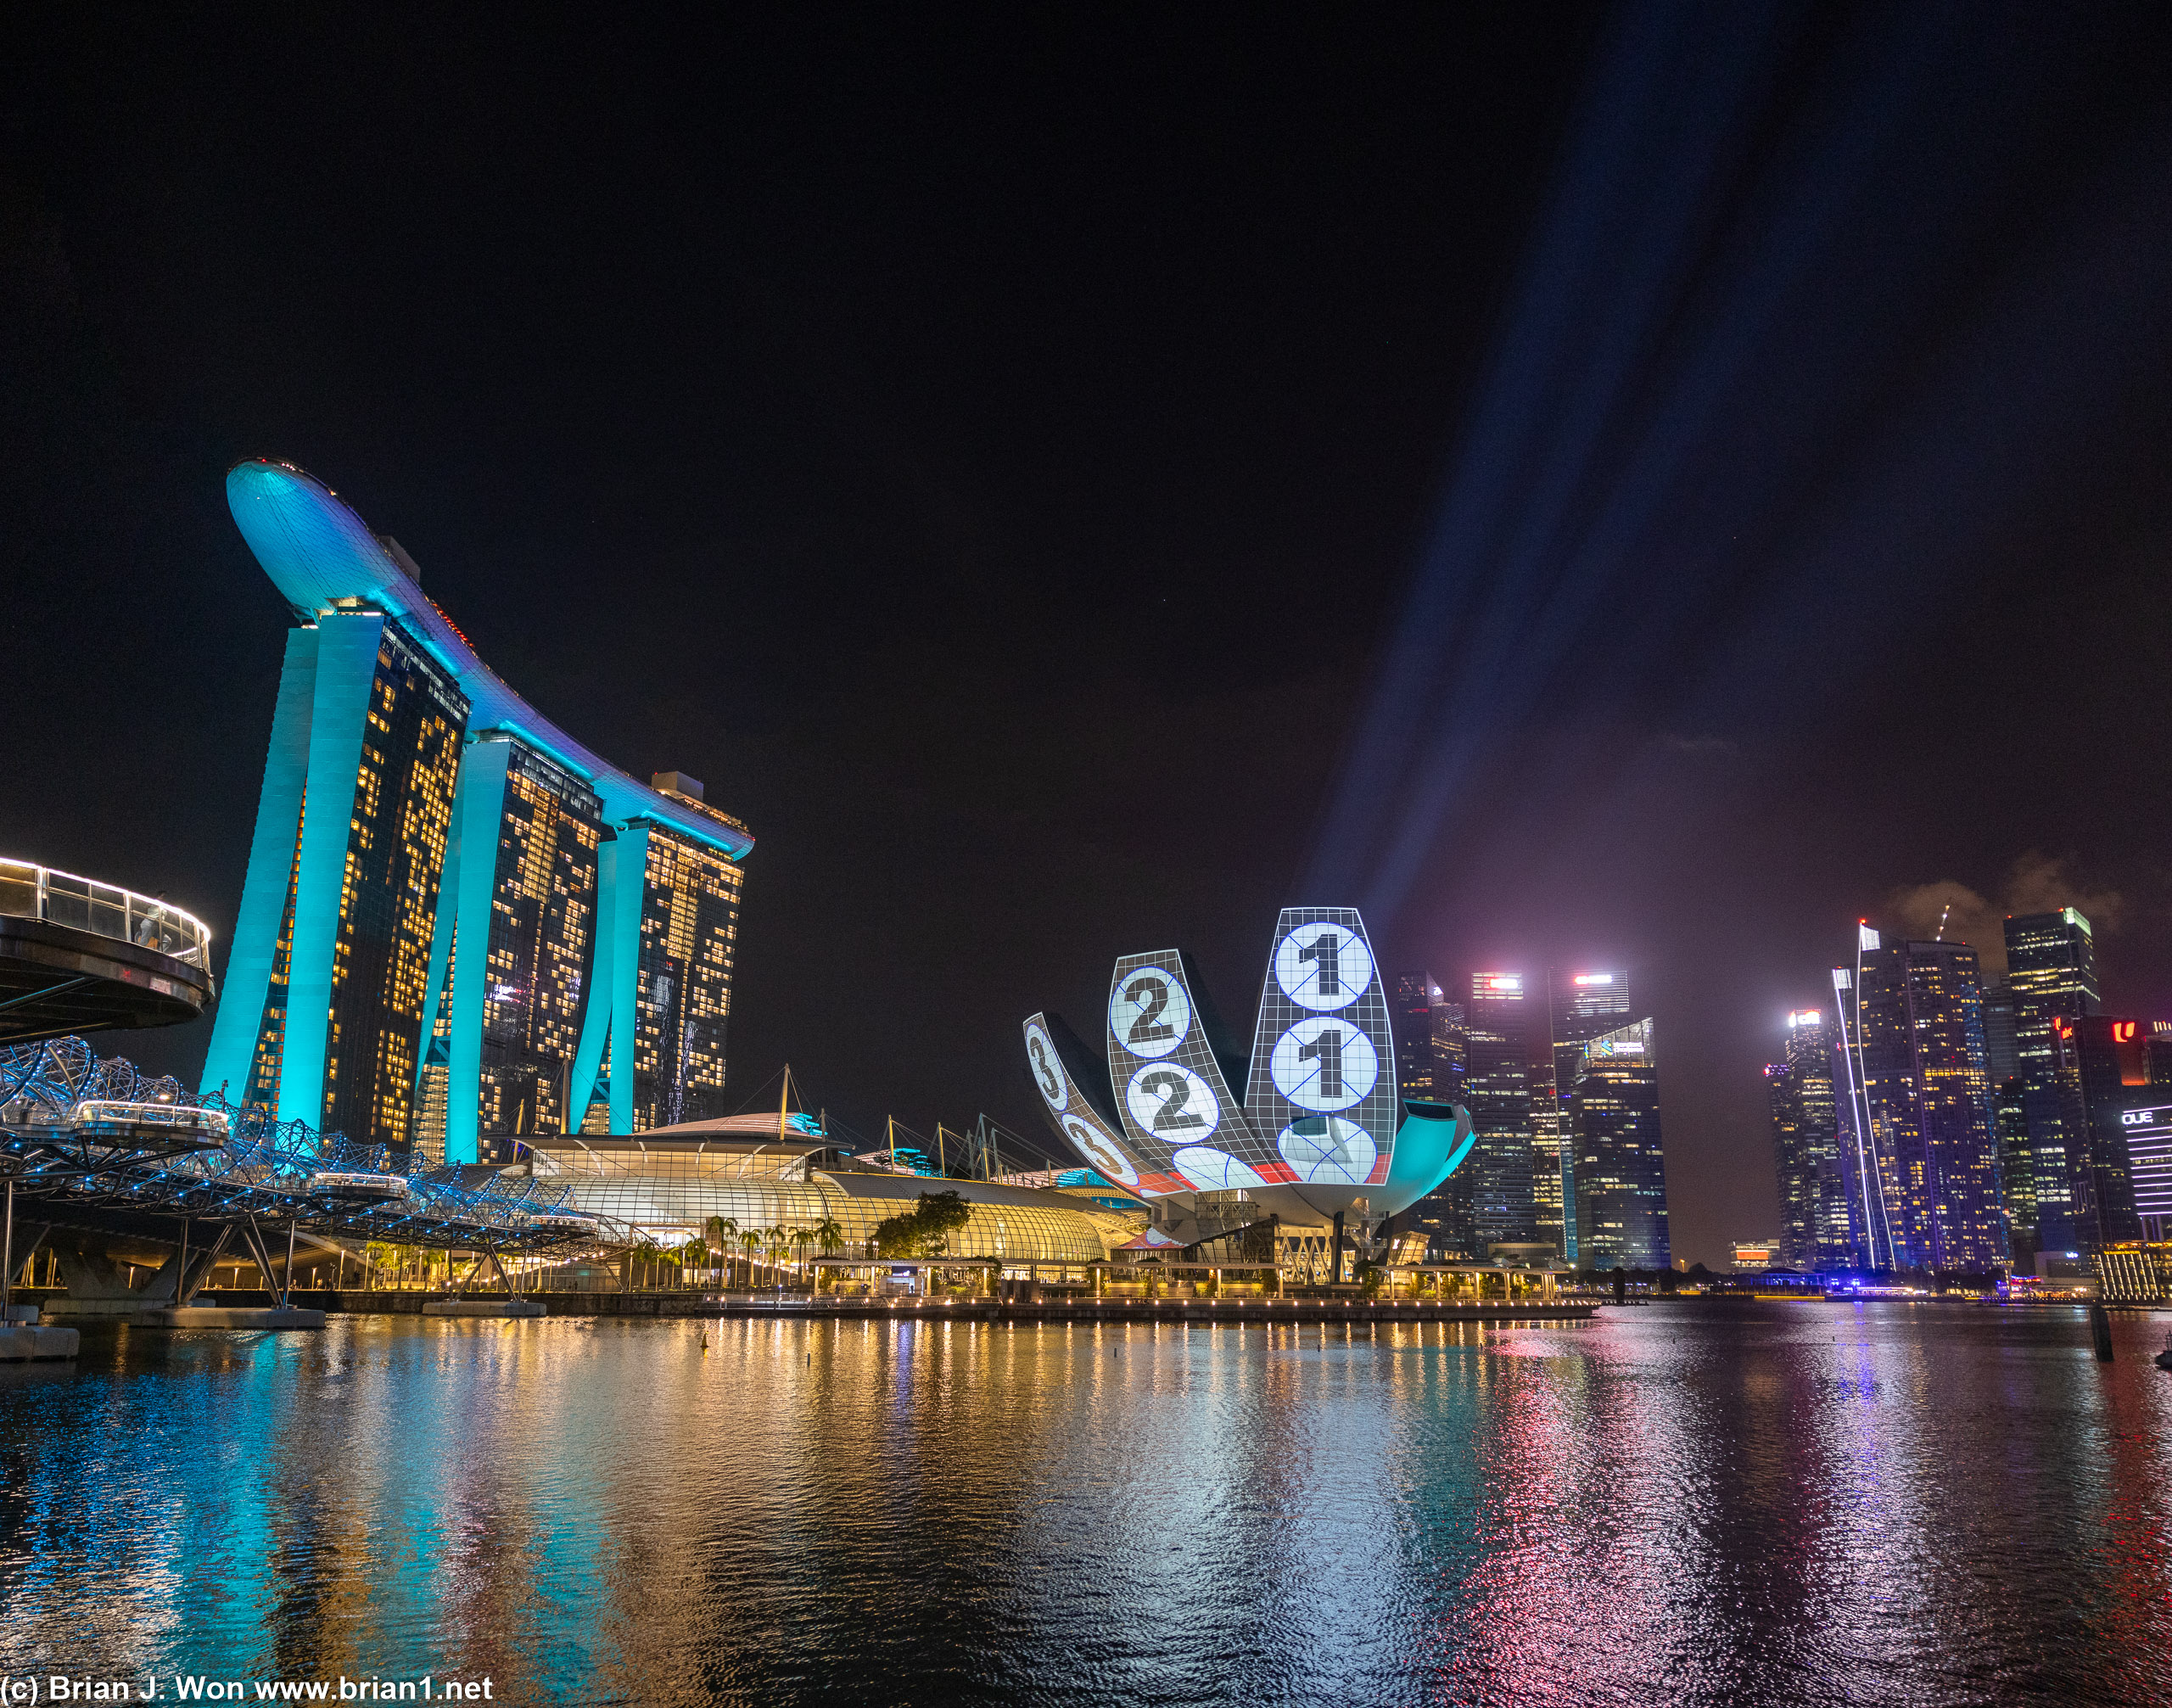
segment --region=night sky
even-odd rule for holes
[[[989,1114],[1047,1144],[1017,1058],[1019,1018],[1047,1005],[1091,1032],[1118,954],[1180,943],[1199,955],[1223,1007],[1248,1020],[1278,906],[1355,902],[1391,967],[1622,964],[1658,1025],[1676,1253],[1695,1261],[1777,1224],[1762,1078],[1788,1006],[1817,1003],[1859,915],[1894,929],[1939,915],[1995,958],[2000,912],[2074,900],[2095,919],[2108,1006],[2172,1018],[2163,680],[2172,630],[2172,11],[2158,8],[1659,8],[749,9],[723,23],[311,8],[17,13],[0,54],[0,450],[6,852],[164,894],[231,931],[288,618],[226,512],[225,468],[260,454],[310,468],[414,556],[430,592],[518,691],[630,772],[681,768],[753,828],[731,1060],[749,1098],[787,1058],[813,1101],[864,1134]],[[204,1025],[113,1042],[153,1068],[194,1072]]]

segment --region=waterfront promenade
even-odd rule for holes
[[[879,1298],[636,1290],[532,1292],[522,1296],[554,1317],[857,1319],[1054,1323],[1166,1323],[1281,1324],[1365,1323],[1494,1324],[1587,1321],[1598,1309],[1598,1302],[1500,1300],[1451,1304],[1352,1298],[1145,1298],[1005,1299],[981,1296]],[[417,1289],[384,1291],[295,1289],[293,1304],[334,1314],[420,1316],[425,1305],[453,1296]],[[230,1290],[199,1296],[205,1304],[259,1308],[269,1300],[262,1292]],[[477,1303],[507,1302],[502,1294],[470,1293],[462,1296]]]

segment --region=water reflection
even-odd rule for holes
[[[2172,1700],[2172,1590],[2165,1524],[2172,1380],[2147,1364],[2163,1328],[2122,1323],[2120,1361],[2097,1366],[2078,1318],[1924,1306],[1627,1310],[1579,1327],[1261,1327],[340,1320],[318,1337],[113,1331],[92,1341],[77,1372],[0,1371],[0,1672],[269,1677],[491,1676],[499,1701],[756,1702],[1918,1703]]]

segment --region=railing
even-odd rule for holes
[[[210,932],[198,918],[160,900],[76,876],[20,861],[0,859],[0,913],[43,921],[153,949],[196,967],[208,968]]]

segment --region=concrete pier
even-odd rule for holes
[[[317,1308],[206,1306],[164,1307],[137,1301],[103,1299],[74,1301],[64,1297],[47,1300],[43,1310],[48,1319],[82,1323],[113,1323],[153,1328],[213,1328],[277,1330],[321,1329],[326,1324],[326,1311]]]
[[[73,1359],[80,1350],[80,1333],[69,1327],[10,1324],[0,1325],[0,1363]]]

